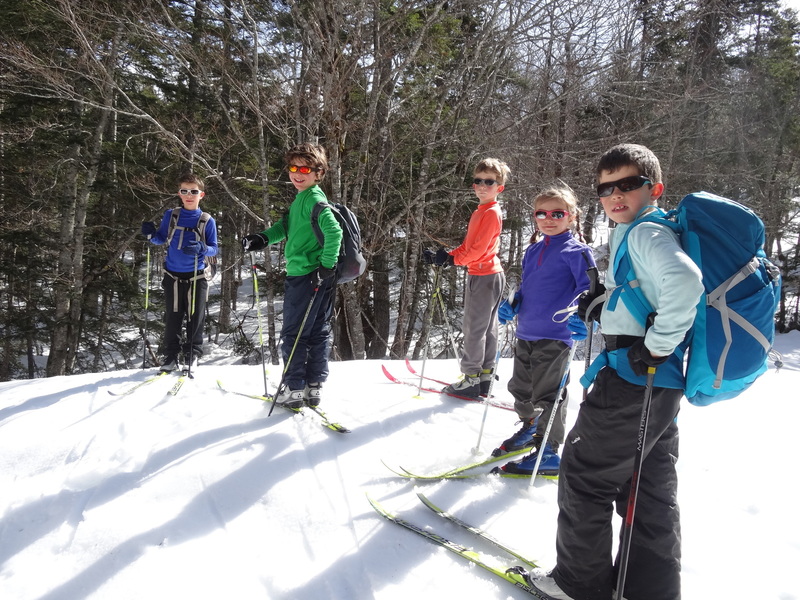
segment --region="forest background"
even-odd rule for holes
[[[0,380],[130,368],[143,362],[142,340],[161,338],[161,251],[137,238],[142,220],[159,220],[165,209],[176,206],[177,176],[190,169],[207,180],[203,208],[218,219],[221,255],[206,328],[210,343],[256,360],[262,343],[254,333],[255,305],[237,306],[237,288],[255,272],[260,279],[266,357],[275,364],[283,271],[281,248],[256,254],[256,267],[240,251],[240,237],[265,228],[284,213],[296,193],[281,170],[284,150],[299,141],[319,141],[329,152],[330,169],[323,186],[330,200],[346,204],[359,216],[369,266],[364,277],[338,288],[333,356],[339,359],[419,357],[436,330],[430,352],[447,355],[447,330],[459,332],[464,269],[445,269],[440,299],[446,310],[432,315],[433,270],[420,260],[422,249],[460,244],[476,201],[469,185],[475,163],[488,155],[507,161],[514,175],[502,196],[505,215],[501,254],[510,280],[518,279],[520,262],[531,233],[531,203],[537,191],[561,179],[576,191],[584,211],[582,230],[587,242],[600,247],[598,203],[593,194],[593,167],[600,153],[621,141],[646,144],[662,159],[668,208],[687,193],[705,189],[749,205],[766,223],[768,252],[784,276],[783,298],[775,321],[780,332],[798,328],[800,237],[800,24],[796,13],[771,0],[452,0],[412,1],[378,0],[160,0],[1,0],[0,21]],[[145,351],[153,362],[158,352],[153,341]]]

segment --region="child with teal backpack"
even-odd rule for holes
[[[614,506],[621,517],[626,514],[646,393],[652,393],[638,482],[636,522],[629,545],[627,576],[622,595],[630,600],[678,600],[680,596],[680,525],[677,499],[678,413],[684,389],[681,358],[674,353],[693,325],[697,305],[704,292],[699,268],[682,249],[678,236],[669,226],[652,222],[633,224],[653,210],[664,189],[659,161],[647,147],[625,143],[607,151],[597,165],[597,194],[608,217],[617,224],[610,237],[610,265],[614,262],[627,229],[627,252],[642,291],[656,314],[649,329],[639,322],[624,302],[604,303],[599,313],[609,361],[600,371],[580,408],[575,426],[567,435],[561,460],[558,495],[557,563],[551,574],[530,579],[531,585],[551,599],[607,600],[611,598],[622,553],[612,562],[612,518]],[[581,318],[595,317],[590,307],[593,300],[588,294],[578,303]],[[655,367],[655,385],[645,387],[647,371]],[[610,290],[616,286],[613,269],[609,269],[605,284]],[[596,295],[606,294],[601,286]]]

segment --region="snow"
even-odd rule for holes
[[[489,478],[415,483],[395,476],[381,462],[426,473],[472,460],[485,406],[426,394],[417,398],[415,388],[387,382],[377,361],[333,362],[322,408],[353,431],[344,435],[322,428],[313,414],[294,415],[255,400],[218,390],[217,378],[230,389],[259,394],[264,388],[262,368],[210,359],[176,396],[166,395],[176,378],[173,374],[122,398],[109,395],[146,378],[152,372],[136,370],[2,383],[0,392],[0,598],[30,600],[206,598],[335,600],[400,600],[454,597],[486,600],[530,597],[525,593],[375,514],[366,499],[366,493],[407,519],[489,555],[494,564],[511,566],[514,560],[432,513],[416,499],[415,484],[437,504],[483,529],[549,569],[555,562],[556,482]],[[772,369],[739,398],[701,409],[685,404],[681,414],[680,496],[683,528],[683,600],[719,598],[800,599],[800,581],[793,569],[800,563],[800,521],[796,518],[798,390],[800,386],[800,332],[778,336],[776,347],[784,356],[784,369]],[[507,410],[489,408],[480,448],[484,455],[517,428],[515,414]],[[429,360],[425,372],[442,379],[452,379],[458,371],[454,360]],[[511,359],[502,359],[495,392],[503,399]],[[568,421],[574,421],[581,392],[573,376]],[[386,361],[391,372],[409,377],[403,361]],[[270,380],[279,379],[279,367],[270,367]],[[575,373],[583,370],[582,360],[574,362]]]

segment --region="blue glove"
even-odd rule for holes
[[[519,311],[519,304],[515,299],[515,304],[513,307],[505,298],[501,303],[498,310],[498,319],[500,323],[504,325],[513,320]]]
[[[588,334],[586,325],[580,318],[576,312],[570,315],[567,321],[567,327],[571,333],[571,336],[574,341],[580,341],[586,339]]]
[[[157,229],[154,223],[150,222],[143,222],[141,228],[141,233],[145,236],[150,237],[157,233]]]
[[[194,240],[186,243],[182,248],[182,252],[188,255],[198,256],[206,253],[207,249],[207,245],[203,242],[199,240]]]

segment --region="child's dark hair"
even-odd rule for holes
[[[321,170],[318,174],[318,179],[322,178],[328,169],[327,155],[325,149],[320,145],[312,143],[302,143],[291,148],[284,154],[284,163],[287,165],[291,164],[293,160],[298,159],[303,160],[307,165]]]
[[[202,179],[196,175],[190,172],[186,172],[178,178],[178,182],[179,186],[184,183],[194,184],[202,191],[204,191],[204,183]]]
[[[580,236],[579,228],[580,220],[580,211],[577,198],[574,192],[570,187],[560,181],[558,184],[544,190],[535,197],[533,204],[533,211],[537,211],[537,205],[540,201],[553,199],[564,203],[569,214],[569,218],[573,216],[571,229]],[[537,241],[540,231],[535,227],[529,243],[533,244]]]
[[[603,171],[614,172],[626,166],[635,166],[641,175],[647,177],[654,183],[662,183],[662,173],[659,160],[652,151],[643,145],[633,144],[620,144],[613,147],[603,154],[597,163],[596,175],[600,175]]]

